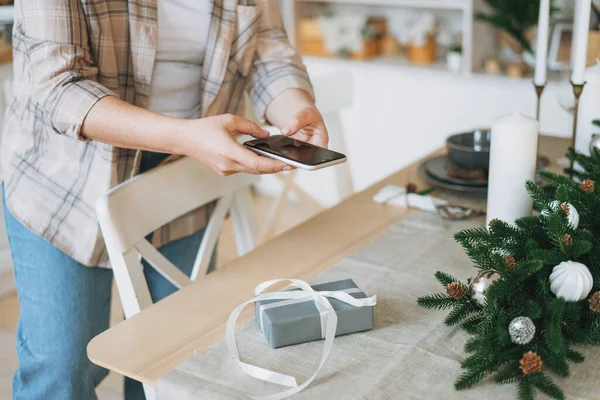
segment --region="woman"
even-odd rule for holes
[[[4,187],[6,223],[13,257],[21,311],[17,337],[17,347],[20,364],[14,376],[13,392],[16,399],[95,399],[94,388],[107,373],[91,364],[84,353],[90,339],[108,327],[112,272],[107,267],[107,257],[94,212],[95,200],[110,188],[142,171],[155,167],[169,154],[191,156],[223,175],[240,172],[253,174],[274,173],[289,169],[285,164],[258,156],[239,145],[234,137],[242,133],[261,138],[268,135],[253,122],[233,115],[241,111],[243,92],[248,91],[258,118],[282,128],[282,133],[326,147],[328,139],[322,118],[314,106],[309,79],[296,51],[290,46],[281,23],[279,0],[17,0],[15,5],[14,48],[14,96],[6,113],[1,153]],[[152,242],[183,271],[189,272],[206,220],[206,210],[200,209],[154,232]],[[175,290],[161,277],[146,268],[146,277],[155,301]],[[126,398],[144,397],[139,382],[126,381]]]

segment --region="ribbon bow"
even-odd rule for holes
[[[301,280],[293,279],[276,279],[261,283],[255,289],[255,297],[241,304],[232,311],[227,322],[226,335],[226,342],[230,353],[244,373],[255,378],[289,387],[291,388],[269,396],[249,396],[256,400],[278,400],[286,398],[302,391],[314,380],[330,354],[337,326],[337,315],[327,298],[331,297],[356,307],[372,306],[376,305],[376,296],[361,299],[357,299],[343,291],[316,291],[307,283]],[[322,329],[325,340],[323,353],[318,368],[311,377],[299,385],[294,377],[269,370],[243,362],[240,358],[235,338],[235,324],[243,309],[249,304],[264,300],[287,300],[314,301],[321,318]],[[285,288],[296,287],[301,291],[289,291],[261,293],[270,287],[281,282],[292,282]]]

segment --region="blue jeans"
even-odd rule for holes
[[[14,218],[4,203],[4,213],[9,241],[13,259],[16,284],[21,309],[17,332],[17,350],[19,365],[13,377],[13,399],[24,400],[52,399],[63,400],[81,400],[96,399],[95,388],[109,372],[91,363],[86,354],[86,346],[92,338],[108,328],[113,274],[110,269],[85,267],[34,233]],[[186,274],[190,274],[204,231],[171,243],[159,249],[162,254]],[[157,301],[176,291],[175,287],[152,268],[144,261],[144,271],[153,301]],[[144,399],[142,385],[136,381],[125,379],[125,399]],[[215,265],[213,257],[211,271]]]

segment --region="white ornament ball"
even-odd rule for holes
[[[571,204],[567,203],[568,208],[567,221],[568,224],[571,229],[576,230],[579,224],[579,214],[576,208]],[[545,209],[541,211],[541,214],[546,217],[549,215],[550,210],[557,211],[561,205],[560,201],[554,200],[549,205],[549,209]]]
[[[554,267],[550,276],[551,290],[554,295],[567,301],[579,301],[585,299],[589,294],[592,289],[593,283],[593,278],[588,268],[583,264],[572,261],[565,261]]]
[[[579,222],[579,216],[578,212],[574,206],[570,204],[568,204],[568,213],[567,218],[568,224],[571,228],[571,229],[575,230],[578,228]]]
[[[518,317],[512,320],[509,325],[509,332],[512,342],[519,345],[524,345],[530,343],[534,337],[536,330],[535,325],[531,319],[527,317],[521,316],[523,317]]]
[[[492,270],[484,270],[477,273],[472,279],[470,283],[471,287],[472,299],[476,305],[483,308],[485,305],[487,294],[489,287],[499,279],[500,279],[500,275],[496,271]]]

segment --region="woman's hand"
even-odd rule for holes
[[[242,146],[236,139],[237,134],[246,134],[258,138],[265,138],[269,136],[268,132],[263,130],[255,123],[244,118],[229,114],[222,115],[193,120],[183,121],[183,128],[180,132],[181,146],[180,153],[194,158],[211,168],[221,175],[225,176],[240,172],[252,174],[268,174],[291,170],[291,167],[279,161],[260,156]]]
[[[281,129],[281,134],[287,136],[322,147],[327,147],[329,140],[328,133],[321,115],[315,106],[312,96],[306,91],[299,89],[289,89],[275,97],[267,109],[266,117],[269,122]]]
[[[281,162],[260,156],[243,147],[236,140],[237,134],[248,134],[257,138],[269,137],[269,132],[264,131],[255,123],[246,119],[229,114],[193,120],[183,120],[164,116],[129,104],[113,96],[107,96],[96,103],[86,117],[81,132],[86,138],[119,147],[186,155],[195,158],[222,175],[228,175],[238,172],[257,174],[273,173],[294,169]]]
[[[281,131],[281,134],[285,136],[289,136],[295,139],[313,144],[322,147],[327,148],[329,140],[328,133],[321,115],[315,107],[307,106],[296,113]]]

